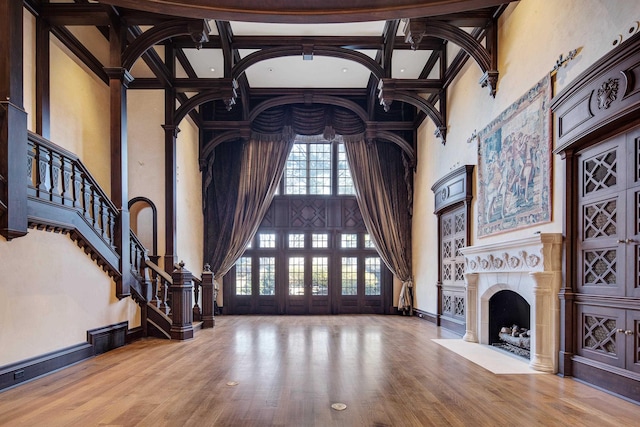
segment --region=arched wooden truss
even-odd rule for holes
[[[189,35],[192,39],[197,47],[208,40],[208,35],[211,30],[207,20],[172,20],[157,25],[145,32],[134,40],[122,53],[122,67],[130,71],[136,61],[150,48],[159,43],[172,37],[183,35]]]

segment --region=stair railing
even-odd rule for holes
[[[85,220],[110,247],[115,249],[114,238],[114,227],[119,214],[118,210],[101,188],[95,179],[75,154],[34,133],[29,132],[28,137],[27,179],[28,187],[28,195],[33,198],[74,209],[83,216]]]

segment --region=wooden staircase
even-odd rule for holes
[[[214,326],[213,315],[215,294],[212,272],[206,267],[200,280],[184,267],[184,263],[178,264],[170,276],[157,265],[157,257],[153,260],[147,255],[148,251],[134,233],[130,231],[129,248],[129,263],[123,263],[114,239],[114,230],[120,215],[119,211],[76,155],[30,131],[28,138],[27,214],[29,228],[66,234],[115,281],[127,279],[131,296],[141,308],[143,337],[149,335],[172,339],[190,339],[197,328]],[[121,264],[131,269],[131,274],[122,275]],[[202,287],[203,311],[198,305],[198,296]],[[0,202],[0,217],[7,208]],[[0,190],[4,185],[4,178],[0,176]],[[194,284],[196,301],[192,304]]]

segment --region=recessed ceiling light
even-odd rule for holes
[[[400,70],[400,73],[404,73],[405,71],[404,67],[403,69],[402,67]]]
[[[269,72],[273,72],[275,70],[271,67],[269,67],[268,70]]]
[[[346,68],[342,68],[342,72],[344,73],[348,72],[348,68],[344,67]]]
[[[210,70],[211,72],[215,72],[216,71],[214,67],[211,67]]]

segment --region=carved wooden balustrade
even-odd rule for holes
[[[114,228],[119,216],[118,210],[77,156],[73,153],[36,134],[30,132],[28,136],[27,169],[28,218],[30,227],[66,233],[110,274],[114,278],[120,276],[119,267],[119,256],[114,243]]]

